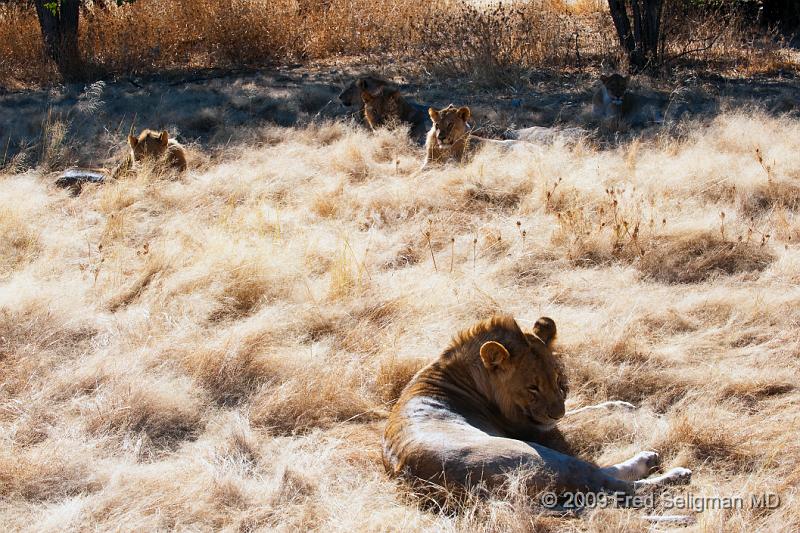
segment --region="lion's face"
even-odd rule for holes
[[[137,137],[129,134],[128,142],[131,149],[134,161],[141,161],[145,159],[157,159],[162,157],[167,150],[169,142],[169,136],[167,131],[158,132],[146,129]]]
[[[555,323],[550,318],[542,317],[537,322],[532,333],[525,333],[521,336],[486,342],[480,347],[480,357],[489,375],[500,408],[506,418],[519,428],[532,427],[541,430],[551,430],[558,420],[564,416],[567,387],[566,377],[559,361],[552,353],[551,346],[556,333]]]
[[[391,89],[383,86],[374,93],[366,91],[362,92],[362,97],[366,117],[370,124],[374,127],[384,124],[391,118],[396,118],[399,113],[401,95],[397,89]]]
[[[429,108],[429,114],[432,121],[437,145],[442,148],[446,148],[465,138],[469,130],[467,122],[472,115],[468,107],[455,108],[452,104],[445,108],[440,110]]]
[[[339,98],[343,105],[349,107],[356,106],[360,106],[362,102],[362,93],[367,92],[374,94],[380,89],[389,84],[384,80],[373,77],[363,77],[353,81],[340,93]]]
[[[601,81],[605,87],[612,103],[616,105],[621,105],[623,101],[623,98],[627,90],[629,78],[615,73],[609,76],[601,76]]]

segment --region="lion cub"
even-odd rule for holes
[[[128,142],[131,150],[127,162],[128,168],[132,168],[134,164],[149,161],[154,162],[167,168],[182,172],[186,170],[187,164],[186,152],[183,146],[174,139],[170,139],[167,131],[158,132],[146,129],[137,136],[129,135]]]
[[[356,108],[352,114],[361,120],[364,120],[363,105],[363,95],[366,91],[374,95],[384,87],[390,88],[394,88],[393,84],[384,79],[372,76],[365,76],[352,81],[339,95],[339,100],[345,107],[352,108]]]
[[[615,73],[608,76],[604,75],[600,77],[600,86],[595,92],[593,96],[593,113],[598,119],[619,118],[627,118],[633,110],[634,96],[628,90],[629,77]]]
[[[366,76],[357,79],[352,82],[340,93],[338,98],[345,107],[362,106],[362,95],[364,91],[375,92],[385,86],[393,87],[389,81],[373,76]]]
[[[419,142],[425,139],[426,132],[432,124],[422,107],[408,102],[397,89],[384,86],[375,91],[362,90],[361,96],[364,107],[364,116],[366,121],[373,130],[385,125],[396,123],[405,123],[411,126],[410,136]]]
[[[472,116],[469,107],[456,108],[452,104],[447,107],[439,110],[429,107],[429,115],[432,121],[432,126],[427,135],[425,145],[426,155],[421,169],[425,169],[432,163],[442,163],[449,160],[464,161],[476,152],[479,147],[486,145],[492,145],[507,148],[531,144],[520,140],[497,140],[480,137],[471,133],[468,121]]]
[[[593,115],[602,122],[600,127],[614,131],[624,130],[630,127],[640,127],[652,124],[659,124],[664,122],[664,115],[662,110],[663,102],[658,98],[634,93],[628,89],[630,78],[615,73],[609,76],[600,76],[600,86],[593,95]]]

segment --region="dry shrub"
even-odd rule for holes
[[[210,316],[211,321],[246,316],[255,310],[260,303],[284,297],[291,291],[291,284],[270,272],[262,265],[255,263],[244,263],[229,270],[217,298],[218,307]]]
[[[260,460],[262,456],[260,449],[260,442],[256,434],[252,430],[248,420],[242,417],[237,414],[233,420],[234,423],[230,425],[225,433],[221,443],[215,448],[215,454],[224,460],[226,464],[233,462],[242,466],[245,471],[249,472]]]
[[[14,354],[20,356],[50,351],[51,346],[59,346],[58,353],[62,356],[68,356],[86,349],[89,342],[97,331],[92,325],[88,325],[81,320],[77,320],[45,299],[41,301],[30,301],[20,309],[0,308],[0,346],[3,350],[4,355]]]
[[[785,394],[795,390],[795,385],[785,381],[776,381],[765,377],[764,379],[756,380],[749,379],[730,382],[721,389],[718,393],[719,399],[724,400],[737,399],[743,402],[747,406],[752,408],[757,406],[760,401]]]
[[[6,277],[23,264],[33,260],[40,249],[39,241],[40,237],[36,231],[26,220],[24,216],[11,206],[2,206],[0,210],[0,279]]]
[[[781,181],[777,182],[771,180],[767,183],[759,185],[750,190],[739,190],[739,206],[743,214],[749,217],[756,217],[767,213],[772,210],[781,208],[793,211],[800,211],[800,186],[787,182]]]
[[[551,253],[545,251],[541,253],[526,253],[511,263],[498,270],[497,275],[498,280],[514,283],[524,286],[529,286],[533,287],[541,285],[552,273],[552,269],[548,268],[548,264],[556,259]]]
[[[305,340],[314,342],[329,341],[335,344],[340,350],[365,355],[376,355],[384,345],[377,340],[380,336],[390,334],[390,329],[401,316],[407,302],[403,298],[380,300],[371,291],[365,291],[362,295],[363,300],[356,300],[351,308],[343,309],[334,302],[302,316],[302,332]],[[376,298],[373,303],[368,303],[370,298]]]
[[[164,68],[222,66],[234,64],[247,65],[275,58],[289,41],[290,29],[280,23],[293,15],[292,2],[280,0],[235,1],[222,4],[211,1],[198,2],[182,0],[166,3],[155,0],[140,0],[135,3],[119,7],[97,4],[83,11],[83,27],[80,45],[83,51],[91,51],[91,67],[106,73],[130,71],[141,73]]]
[[[676,455],[680,453],[688,453],[692,461],[700,464],[709,462],[716,468],[739,472],[743,472],[754,465],[757,454],[748,441],[741,433],[741,423],[737,420],[725,419],[721,420],[705,416],[694,416],[684,415],[673,420],[667,434],[663,439],[658,448],[668,455]]]
[[[652,212],[648,220],[643,211],[640,203],[632,202],[628,205],[621,203],[619,191],[608,189],[603,200],[588,209],[580,205],[573,207],[579,197],[573,192],[553,194],[548,191],[547,206],[555,211],[557,226],[551,237],[552,244],[564,250],[567,258],[576,265],[591,266],[607,264],[616,260],[632,262],[644,254],[651,246],[656,231]]]
[[[388,406],[392,405],[396,402],[405,386],[418,371],[425,366],[426,362],[421,359],[400,359],[393,356],[383,361],[382,361],[377,370],[377,374],[375,378],[375,385],[378,397],[384,404]]]
[[[525,485],[525,480],[528,474],[523,471],[511,471],[502,486],[489,490],[479,486],[467,492],[459,492],[445,491],[436,487],[426,487],[418,491],[424,507],[440,516],[448,515],[453,517],[452,527],[456,531],[469,531],[487,533],[500,531],[552,533],[565,530],[564,522],[545,512],[537,503],[539,498],[532,495]]]
[[[158,0],[139,0],[118,6],[111,2],[93,2],[81,9],[80,45],[87,74],[105,76],[117,73],[139,74],[174,69],[262,65],[266,62],[278,60],[287,61],[328,57],[333,55],[399,51],[414,39],[410,20],[418,20],[428,12],[428,2],[421,0],[384,2],[334,0],[322,3],[287,0],[238,0],[222,3],[211,0],[177,0],[165,3]],[[54,77],[54,70],[42,52],[40,32],[33,5],[0,5],[0,20],[5,28],[14,27],[14,31],[0,32],[0,63],[3,83],[14,80],[41,81]]]
[[[341,367],[332,373],[328,366],[337,364],[329,361],[324,365],[309,365],[297,368],[295,376],[280,384],[266,386],[252,398],[250,418],[254,425],[268,428],[271,432],[279,434],[290,434],[305,433],[312,429],[329,427],[334,423],[355,420],[362,422],[376,418],[376,414],[355,381],[352,370]]]
[[[130,304],[139,297],[142,293],[153,281],[166,267],[163,256],[159,254],[152,254],[148,253],[143,270],[139,274],[130,285],[110,299],[109,300],[107,306],[110,311],[114,312]]]
[[[657,281],[665,283],[698,283],[718,274],[729,275],[762,271],[775,259],[773,253],[764,246],[743,242],[732,242],[722,239],[718,234],[707,232],[698,232],[659,238],[657,242],[642,258],[638,265],[641,272]]]
[[[256,335],[238,339],[232,339],[215,346],[194,346],[188,349],[169,353],[168,357],[178,359],[188,374],[204,386],[216,401],[224,405],[236,404],[256,390],[260,385],[286,373],[290,370],[278,360],[265,354],[271,347],[272,338],[268,335]]]
[[[88,2],[81,10],[80,48],[84,59],[84,74],[89,77],[160,72],[166,70],[260,66],[269,62],[286,62],[349,55],[404,56],[438,73],[465,75],[487,84],[520,83],[520,75],[540,67],[582,66],[587,62],[617,64],[620,56],[614,29],[605,3],[540,0],[490,5],[444,0],[393,0],[378,3],[365,0],[328,0],[322,3],[292,0],[236,0],[222,3],[212,0],[142,0],[117,6],[113,1]],[[701,61],[732,69],[745,68],[753,72],[776,72],[793,66],[774,39],[757,36],[737,19],[719,29],[719,15],[694,9],[687,25],[687,15],[668,11],[664,30],[666,55],[674,60]],[[40,33],[32,2],[0,4],[0,83],[16,86],[21,83],[54,81],[58,76],[42,50]]]
[[[17,88],[20,81],[35,82],[48,81],[56,77],[55,65],[47,61],[44,54],[43,45],[37,17],[32,5],[27,2],[5,2],[0,5],[0,63],[0,83]]]
[[[487,186],[479,182],[475,182],[467,186],[464,191],[465,205],[479,209],[483,208],[482,203],[502,209],[514,209],[520,202],[522,197],[526,191],[510,190],[504,190]]]
[[[266,249],[258,245],[264,241],[252,239],[245,243],[230,239],[228,232],[215,235],[215,240],[204,243],[207,248],[194,250],[197,263],[190,269],[184,269],[175,281],[166,281],[169,300],[179,297],[189,298],[192,294],[201,293],[206,294],[205,318],[212,323],[220,323],[245,317],[254,313],[263,305],[267,305],[277,300],[287,299],[292,293],[297,274],[291,270],[292,265],[283,261],[279,254],[272,254]],[[238,220],[232,220],[231,226],[243,223]],[[210,246],[217,246],[212,252]],[[169,306],[169,301],[163,302]],[[259,229],[264,230],[263,224]]]
[[[117,433],[124,437],[128,434],[144,434],[157,447],[169,447],[189,438],[195,437],[202,428],[203,411],[201,407],[201,400],[186,380],[166,379],[155,380],[134,374],[100,387],[97,391],[94,403],[87,414],[87,429],[92,433],[98,435]]]
[[[11,397],[29,391],[25,406],[30,409],[35,403],[30,391],[40,384],[40,376],[50,371],[60,361],[86,352],[97,330],[93,327],[60,310],[48,300],[38,301],[32,298],[22,309],[8,309],[0,305],[0,399],[3,394]]]
[[[608,400],[623,400],[638,405],[649,405],[655,412],[663,413],[680,400],[696,385],[696,380],[681,374],[674,369],[645,360],[637,363],[625,362],[618,364],[602,361],[580,359],[570,366],[569,375],[574,394],[587,397],[589,403],[598,403]],[[587,384],[586,388],[581,387],[581,384]]]
[[[4,446],[0,450],[0,499],[22,499],[30,502],[58,500],[69,497],[98,490],[102,487],[90,463],[79,452],[64,453],[72,443],[58,442],[47,442],[24,451]]]
[[[332,218],[336,216],[341,199],[330,193],[322,193],[315,198],[311,206],[312,211],[320,217],[323,218]]]
[[[67,143],[65,142],[67,137],[69,126],[68,120],[64,117],[55,115],[50,109],[42,125],[40,147],[39,162],[42,167],[49,170],[63,167],[67,160]]]
[[[774,75],[788,68],[792,70],[791,59],[784,53],[780,36],[773,31],[763,31],[753,24],[754,11],[747,13],[747,2],[670,2],[665,8],[662,25],[665,47],[665,62],[670,65],[681,60],[704,64],[720,70],[741,70],[745,76]],[[758,5],[753,1],[750,6]]]
[[[421,50],[423,59],[438,73],[451,76],[467,74],[476,81],[492,85],[503,83],[518,84],[523,71],[544,65],[555,66],[571,64],[575,61],[575,35],[577,26],[586,28],[587,20],[576,16],[571,18],[566,16],[560,3],[546,0],[521,3],[498,3],[488,8],[470,3],[456,4],[445,4],[429,19],[423,19],[417,29],[423,43]],[[611,34],[605,33],[603,37],[610,38]]]
[[[365,147],[358,143],[350,141],[342,143],[338,152],[334,157],[333,161],[335,170],[342,173],[353,182],[362,182],[368,179],[373,169],[373,165],[371,159],[371,154],[365,152]]]

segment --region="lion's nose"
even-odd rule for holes
[[[565,406],[562,402],[553,406],[549,410],[549,416],[553,419],[560,419],[564,417],[565,413]]]

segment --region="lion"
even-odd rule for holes
[[[367,90],[362,91],[361,96],[363,102],[364,116],[367,123],[373,130],[386,125],[401,123],[407,124],[411,127],[410,132],[411,137],[418,141],[423,141],[427,131],[432,124],[424,107],[409,102],[403,97],[398,89],[385,86],[371,92]]]
[[[511,472],[521,469],[526,473],[526,488],[531,494],[545,489],[560,491],[618,492],[630,495],[643,487],[690,482],[691,470],[677,467],[660,476],[647,478],[658,462],[658,454],[647,450],[622,463],[602,468],[539,443],[564,415],[568,385],[561,362],[552,352],[557,327],[552,319],[541,316],[529,332],[524,332],[511,316],[499,315],[483,321],[460,333],[437,359],[417,373],[404,389],[389,416],[382,444],[383,461],[388,473],[425,484],[458,490],[481,484],[490,488],[500,486]]]
[[[618,118],[622,119],[629,115],[632,110],[634,97],[628,90],[629,77],[615,73],[610,75],[601,75],[600,80],[600,85],[593,95],[593,113],[598,119]]]
[[[428,112],[432,122],[431,128],[427,134],[425,145],[425,158],[421,168],[423,170],[433,163],[441,163],[450,160],[461,162],[465,161],[477,151],[481,146],[492,145],[506,149],[518,146],[531,145],[523,140],[503,140],[489,139],[475,135],[471,131],[468,121],[472,117],[470,107],[456,107],[451,104],[447,107],[442,109],[429,108]]]
[[[511,139],[546,145],[560,141],[566,144],[576,144],[581,141],[588,138],[590,132],[578,127],[570,127],[564,128],[533,126],[531,127],[507,131],[506,136]]]
[[[137,136],[132,134],[128,136],[128,143],[131,151],[123,164],[114,171],[115,176],[122,171],[131,170],[136,164],[144,162],[151,162],[159,166],[180,172],[184,172],[187,167],[186,149],[174,139],[170,139],[167,131],[158,132],[153,130],[145,129]]]
[[[366,76],[357,79],[352,82],[340,93],[338,98],[343,105],[350,108],[354,107],[358,108],[358,114],[363,118],[361,111],[363,107],[363,94],[367,92],[375,95],[382,87],[394,88],[393,84],[384,79],[372,76]]]
[[[600,77],[600,85],[593,95],[592,106],[592,112],[595,118],[600,120],[604,128],[614,130],[623,130],[630,126],[642,126],[652,123],[662,123],[664,119],[659,99],[638,94],[629,90],[629,77],[615,73],[610,75]]]

